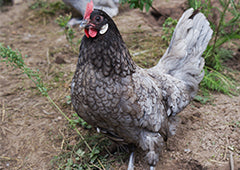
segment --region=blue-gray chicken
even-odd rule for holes
[[[196,12],[192,9],[188,9],[181,17],[176,27],[170,44],[164,55],[155,67],[148,69],[139,68],[133,60],[123,40],[117,27],[109,15],[98,9],[93,10],[93,5],[89,3],[80,27],[84,28],[85,33],[80,46],[80,52],[75,74],[72,81],[71,90],[72,103],[79,116],[94,127],[107,134],[115,141],[129,144],[141,149],[144,154],[150,169],[154,169],[159,159],[159,155],[164,144],[168,137],[173,131],[176,123],[173,118],[187,106],[196,94],[198,89],[198,85],[204,76],[203,66],[205,60],[201,57],[209,42],[212,35],[212,31],[207,20],[203,14]],[[130,158],[129,169],[133,169],[133,152]]]

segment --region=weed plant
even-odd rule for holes
[[[81,39],[77,40],[77,42],[74,42],[74,38],[76,38],[75,32],[72,27],[71,27],[67,25],[69,20],[71,19],[71,13],[70,15],[66,15],[64,16],[60,15],[60,16],[56,18],[55,22],[62,28],[64,29],[64,33],[66,37],[67,40],[71,46],[72,49],[74,53],[78,54],[79,53],[78,50],[78,46],[80,45],[81,41]]]
[[[91,167],[94,163],[94,166],[96,166],[100,169],[104,169],[104,165],[102,163],[99,158],[102,158],[97,154],[100,152],[98,147],[95,145],[90,146],[90,145],[86,140],[85,138],[80,132],[77,128],[77,124],[79,124],[86,128],[91,128],[87,123],[75,114],[74,118],[70,119],[66,115],[60,108],[52,99],[49,95],[46,87],[41,77],[41,75],[39,71],[35,71],[30,68],[24,63],[24,59],[19,51],[15,50],[13,50],[9,47],[4,47],[1,43],[0,45],[0,62],[3,62],[7,64],[7,66],[13,67],[14,69],[18,69],[22,72],[21,73],[25,75],[35,84],[41,95],[45,96],[48,100],[50,104],[51,104],[57,109],[59,113],[61,113],[64,118],[69,122],[70,127],[71,127],[76,131],[80,138],[82,143],[84,144],[85,152],[90,155],[90,162],[84,162],[79,165],[83,165],[89,167]],[[68,163],[66,167],[69,167],[70,163],[68,158]]]
[[[149,11],[150,7],[152,7],[152,4],[153,0],[121,0],[119,1],[123,4],[128,3],[130,6],[130,8],[138,8],[143,11],[144,7],[146,10],[147,11]]]
[[[209,19],[211,27],[214,31],[211,43],[208,45],[207,49],[204,54],[205,62],[206,62],[204,70],[205,70],[205,75],[203,80],[201,83],[201,88],[206,88],[210,90],[217,91],[227,94],[236,94],[235,88],[236,90],[235,82],[222,72],[224,69],[223,61],[225,61],[232,58],[232,51],[224,48],[224,45],[231,41],[235,39],[240,41],[240,6],[235,1],[231,0],[218,0],[220,7],[214,7],[210,0],[203,1],[195,0],[188,0],[189,6],[195,9],[199,9],[207,17],[213,16],[212,10],[216,9],[220,15],[219,22],[215,23]],[[227,15],[229,18],[231,19],[227,19]],[[240,47],[238,44],[238,48]]]
[[[166,44],[168,47],[171,40],[171,38],[175,29],[175,27],[177,24],[177,20],[170,17],[168,17],[163,24],[163,28],[162,26],[163,31],[163,35],[161,37],[164,42],[166,42]]]

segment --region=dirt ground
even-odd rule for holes
[[[18,69],[14,70],[3,63],[0,63],[0,143],[0,169],[54,169],[51,161],[53,157],[60,154],[64,144],[64,135],[74,132],[68,127],[68,122],[49,103],[46,98],[40,95],[32,82],[26,77],[22,75]],[[156,169],[230,169],[229,160],[233,155],[235,170],[240,170],[240,96],[229,96],[217,93],[212,95],[214,100],[210,103],[204,105],[194,102],[186,108],[183,112],[179,114],[181,121],[179,128],[175,136],[171,137],[168,142],[168,147],[164,150]],[[32,68],[38,68],[43,75],[43,79],[51,88],[49,94],[58,105],[70,116],[73,112],[72,108],[66,104],[67,100],[66,96],[70,94],[69,89],[69,85],[71,81],[77,60],[77,54],[71,51],[62,29],[54,22],[55,18],[50,19],[38,16],[33,11],[28,8],[33,1],[25,1],[17,5],[5,7],[0,13],[0,43],[4,43],[14,49],[19,49],[24,56],[26,55],[25,61],[28,66]],[[121,10],[118,16],[114,18],[126,42],[139,24],[141,27],[142,31],[149,32],[155,35],[160,35],[161,28],[149,15],[136,10]],[[170,5],[181,11],[184,8],[183,1],[171,0],[158,2],[162,8]],[[137,155],[136,165],[136,169],[145,169],[145,165]],[[233,68],[239,68],[240,63],[239,54],[235,62],[230,64]],[[119,169],[125,169],[128,162],[125,162]],[[240,76],[239,71],[234,74],[239,81]],[[80,32],[78,36],[80,37],[84,34]],[[179,12],[177,16],[182,14]]]

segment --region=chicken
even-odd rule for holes
[[[203,14],[196,12],[192,9],[188,9],[182,16],[177,25],[170,44],[167,50],[157,65],[149,69],[140,68],[133,60],[123,40],[117,27],[112,19],[103,11],[96,9],[93,10],[93,4],[89,3],[87,7],[81,27],[84,28],[85,33],[80,46],[80,52],[75,74],[72,80],[71,89],[71,97],[74,108],[80,117],[103,133],[108,134],[112,140],[122,143],[126,143],[142,150],[149,165],[150,169],[154,169],[159,159],[159,155],[168,137],[173,134],[176,127],[175,116],[187,106],[196,94],[198,89],[198,85],[204,76],[203,65],[204,67],[204,60],[201,56],[212,36],[212,31],[207,20]],[[134,156],[133,152],[130,156],[129,169],[133,169],[133,160]]]

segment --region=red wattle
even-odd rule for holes
[[[87,29],[84,29],[85,34],[87,37],[88,38],[89,38],[89,34]]]

